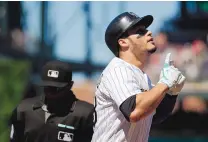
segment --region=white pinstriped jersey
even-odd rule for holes
[[[95,94],[95,102],[94,104],[96,108],[97,116],[97,122],[95,126],[93,135],[92,142],[148,142],[149,133],[152,121],[153,113],[148,116],[140,121],[133,124],[127,121],[118,107],[129,97],[141,93],[143,89],[148,90],[152,88],[151,82],[147,75],[140,70],[140,69],[135,66],[128,63],[119,58],[115,57],[111,61],[105,69],[102,74],[98,83],[97,88]]]

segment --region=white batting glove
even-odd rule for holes
[[[170,91],[166,92],[170,95],[178,95],[181,91],[185,83],[186,78],[184,77],[186,76],[181,75],[181,77],[178,81],[176,85],[176,86],[173,87],[168,90]]]
[[[162,83],[166,85],[170,88],[175,87],[177,83],[182,77],[182,75],[180,71],[171,64],[172,63],[171,58],[171,53],[168,53],[165,60],[164,66],[160,74],[160,79],[158,83]]]

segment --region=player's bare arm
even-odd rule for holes
[[[171,63],[170,58],[170,53],[169,53],[166,58],[163,70],[161,72],[160,79],[157,85],[150,90],[146,92],[140,93],[135,97],[135,104],[134,109],[130,114],[129,119],[131,122],[135,122],[140,120],[145,117],[151,113],[156,109],[163,99],[168,91],[170,92],[172,90],[177,90],[175,86],[179,84],[180,83],[184,84],[185,78],[177,68],[170,64]],[[179,88],[180,90],[181,88],[181,84]]]

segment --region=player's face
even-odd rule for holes
[[[149,31],[143,26],[138,26],[134,28],[133,28],[128,31],[129,37],[128,37],[130,45],[129,45],[132,51],[135,55],[139,55],[144,54],[146,53],[151,54],[155,52],[157,48],[156,47],[153,40],[152,33]]]

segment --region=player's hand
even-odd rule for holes
[[[166,57],[164,65],[162,70],[160,74],[160,79],[158,83],[162,83],[168,86],[170,88],[168,89],[175,87],[179,81],[180,79],[181,81],[182,76],[181,72],[176,68],[172,65],[173,60],[172,62],[171,57],[171,53],[168,53]]]
[[[178,95],[181,91],[185,83],[186,78],[184,78],[186,77],[182,75],[182,78],[181,76],[180,81],[179,79],[176,85],[176,86],[173,87],[168,90],[170,91],[166,92],[171,95]]]

